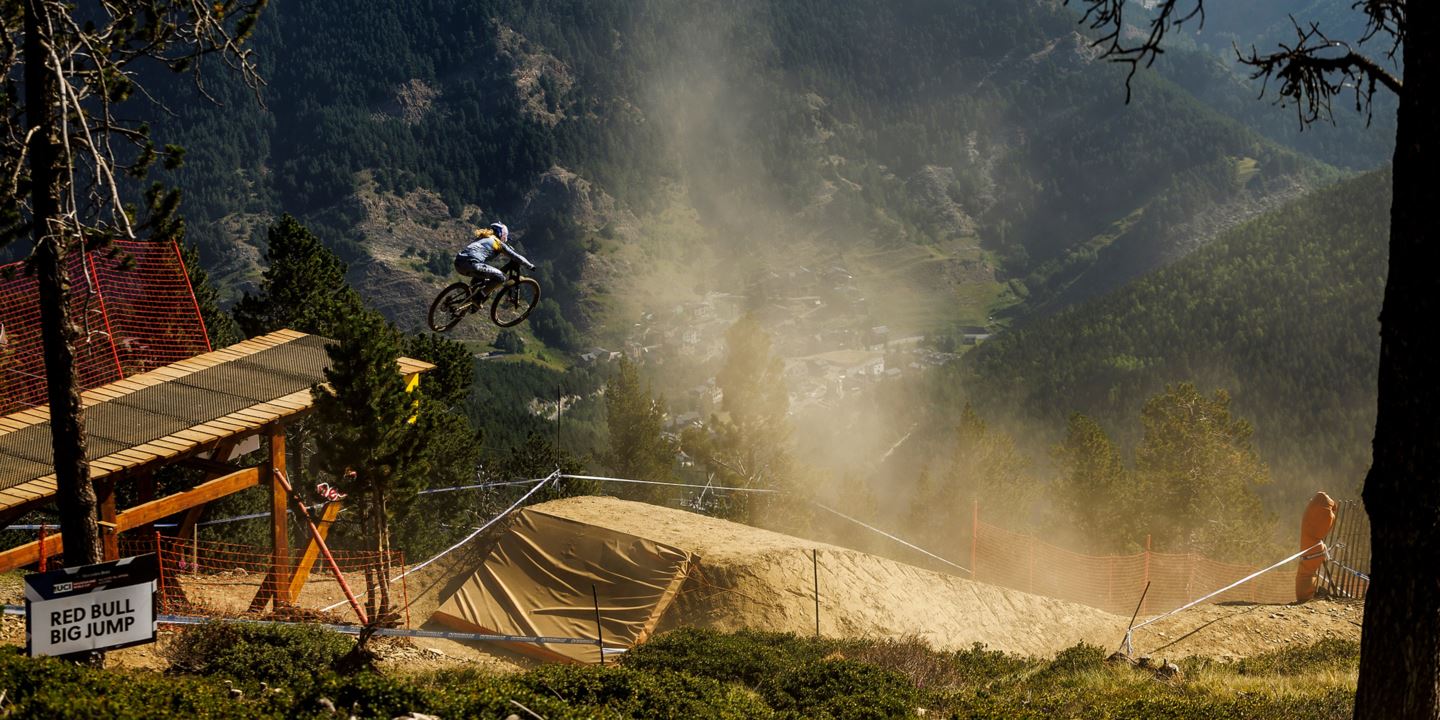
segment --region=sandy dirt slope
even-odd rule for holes
[[[892,638],[915,635],[942,649],[964,649],[977,642],[1020,655],[1048,655],[1082,641],[1108,648],[1119,647],[1128,620],[1087,606],[971,581],[867,554],[673,509],[598,497],[569,498],[536,506],[536,510],[641,536],[686,549],[700,557],[699,568],[686,583],[678,600],[661,620],[659,630],[688,626],[731,630],[744,628],[813,634],[815,623],[813,550],[818,551],[821,632],[826,636]],[[1141,630],[1135,637],[1135,650],[1175,657],[1198,655],[1241,657],[1331,637],[1358,639],[1361,605],[1314,602],[1303,606],[1200,606]]]

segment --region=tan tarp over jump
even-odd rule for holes
[[[645,640],[676,595],[697,558],[686,551],[648,539],[559,517],[532,508],[521,511],[509,532],[505,534],[478,570],[436,610],[434,618],[446,626],[467,632],[595,639],[596,617],[592,588],[597,592],[605,647],[631,647]],[[515,642],[513,650],[548,660],[598,662],[598,647],[583,645],[542,645]]]

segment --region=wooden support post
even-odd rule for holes
[[[277,610],[283,604],[289,603],[288,585],[282,581],[290,576],[288,532],[288,518],[289,496],[277,473],[286,473],[286,451],[284,427],[279,424],[268,427],[269,455],[265,477],[271,489],[271,503],[272,565],[267,583],[271,584]]]
[[[115,481],[110,476],[94,482],[94,486],[97,497],[97,510],[99,518],[99,527],[101,538],[103,561],[113,561],[119,559],[118,533],[115,488]]]
[[[152,472],[145,472],[137,477],[134,482],[137,493],[137,504],[143,504],[155,500],[156,482]],[[154,523],[142,526],[136,530],[146,538],[151,538],[155,533]]]
[[[339,500],[329,502],[324,507],[317,526],[319,539],[312,537],[288,584],[288,596],[292,601],[299,596],[300,592],[320,555],[320,542],[327,537],[329,528],[338,516],[343,505]]]

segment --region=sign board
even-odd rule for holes
[[[51,656],[119,648],[154,642],[156,630],[155,596],[159,572],[157,555],[151,554],[109,562],[25,576],[25,600],[27,624],[27,651],[32,656]]]

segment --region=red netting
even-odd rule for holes
[[[1127,616],[1135,610],[1147,581],[1150,585],[1141,615],[1163,613],[1239,580],[1260,568],[1219,562],[1194,554],[1145,552],[1124,556],[1094,556],[1080,554],[1016,533],[980,521],[975,534],[974,572],[978,581],[1068,600]],[[1210,602],[1240,601],[1267,604],[1285,604],[1295,601],[1296,563],[1292,562],[1213,598]]]
[[[286,597],[272,614],[299,619],[311,619],[339,623],[354,623],[357,619],[346,601],[344,589],[324,558],[318,554],[308,564],[308,573],[297,595],[289,596],[293,579],[305,556],[305,548],[292,548],[278,583],[271,573],[273,559],[269,548],[163,536],[145,537],[123,538],[121,556],[158,552],[161,562],[160,600],[162,613],[222,617],[239,617],[260,612],[271,613],[273,593],[278,586]],[[366,605],[366,572],[377,578],[387,569],[394,577],[406,569],[403,552],[391,551],[388,563],[381,563],[381,554],[375,551],[331,551],[341,576],[362,605]],[[401,613],[400,620],[408,625],[407,584],[399,582],[388,585],[391,611]],[[342,605],[326,613],[323,609],[338,602]]]
[[[76,346],[76,371],[81,389],[92,388],[206,352],[211,348],[176,244],[117,240],[107,249],[71,255],[67,267],[71,291],[69,301],[72,320],[81,333]],[[46,403],[37,280],[19,262],[0,267],[0,415]]]

